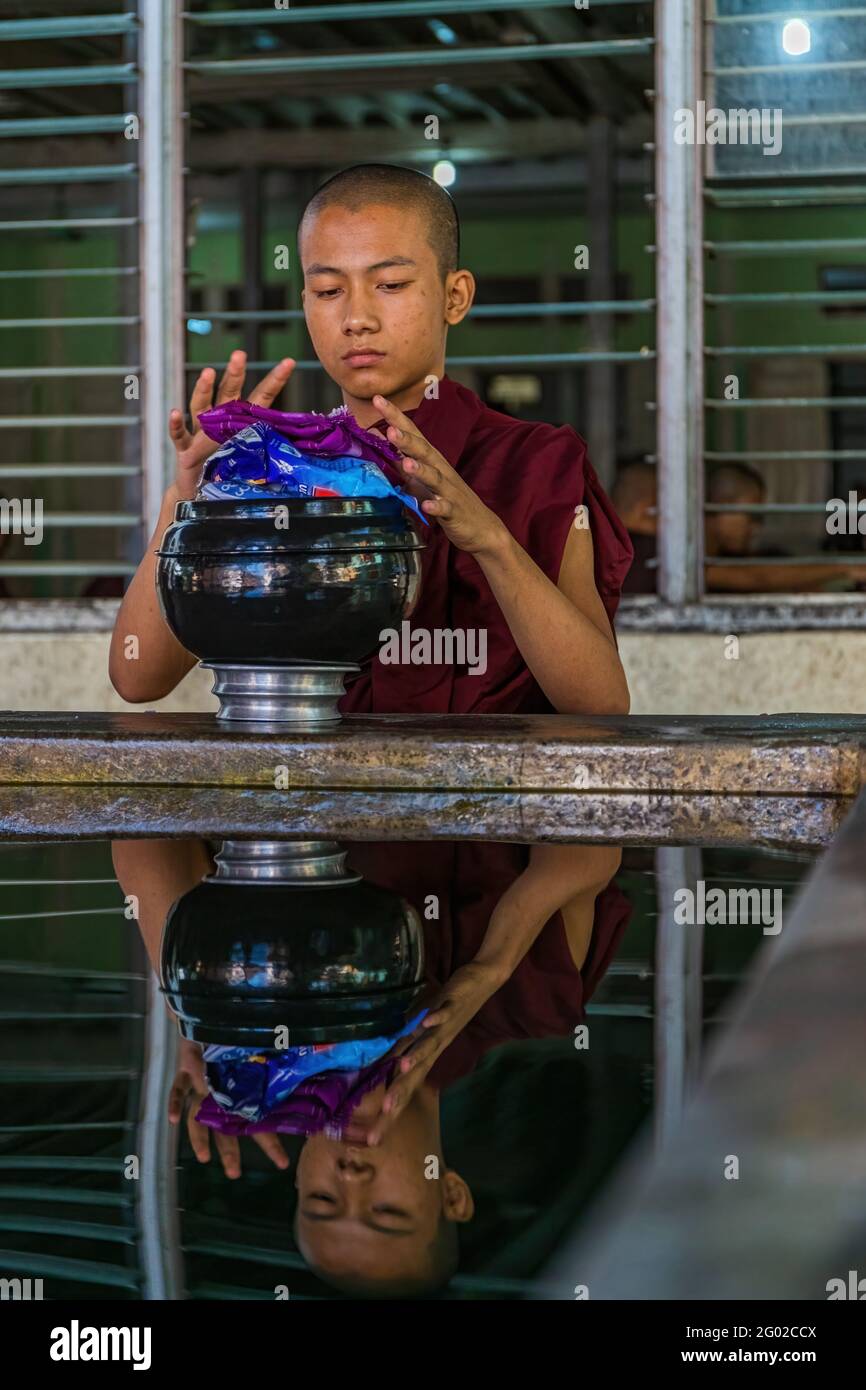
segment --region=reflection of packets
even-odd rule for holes
[[[331,1072],[358,1072],[380,1060],[398,1040],[414,1030],[429,1011],[423,1009],[394,1034],[363,1040],[350,1040],[337,1043],[299,1046],[272,1053],[254,1052],[239,1046],[213,1044],[205,1045],[203,1053],[210,1092],[222,1111],[240,1116],[247,1121],[262,1119],[289,1096],[307,1079]]]

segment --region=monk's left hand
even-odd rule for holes
[[[380,1113],[358,1141],[373,1146],[380,1144],[384,1135],[402,1114],[438,1059],[501,985],[502,979],[495,966],[473,960],[458,969],[429,1001],[428,1012],[414,1031],[398,1041],[386,1056],[397,1059],[395,1073],[385,1090]]]
[[[400,452],[404,486],[418,501],[425,516],[438,522],[450,541],[456,548],[479,557],[499,549],[508,534],[503,522],[488,508],[448,462],[419,432],[411,420],[382,396],[373,396],[373,403],[387,422],[387,438]]]

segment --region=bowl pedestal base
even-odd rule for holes
[[[216,716],[219,721],[270,723],[316,726],[341,722],[337,703],[344,693],[344,676],[360,671],[360,665],[329,663],[315,664],[249,665],[202,660],[201,666],[214,672],[213,692],[221,702]]]

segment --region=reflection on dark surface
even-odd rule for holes
[[[332,841],[228,841],[223,842],[213,871],[179,897],[169,909],[162,934],[158,971],[170,1008],[178,1018],[182,1037],[204,1044],[270,1050],[280,1045],[275,1035],[282,1027],[293,1045],[358,1043],[401,1030],[423,990],[423,937],[420,914],[396,892],[376,886],[345,866],[346,852]],[[115,859],[134,883],[138,869],[135,844],[116,847]]]
[[[143,1297],[140,1189],[125,1172],[141,1149],[142,1071],[146,1056],[147,965],[172,964],[175,1008],[209,1019],[200,1041],[181,1040],[174,1083],[160,1111],[176,1121],[182,1274],[177,1296],[207,1299],[364,1296],[520,1297],[613,1172],[626,1145],[668,1083],[665,1029],[678,1027],[654,1003],[658,855],[684,853],[592,846],[358,842],[329,848],[332,883],[219,882],[214,855],[220,847],[195,840],[0,846],[3,1116],[0,1128],[0,1222],[6,1275],[43,1275],[47,1297]],[[244,1033],[255,987],[293,1007],[292,1046],[318,1042],[314,992],[325,1010],[335,982],[355,980],[354,1014],[341,1018],[344,1039],[380,1018],[393,1039],[395,992],[388,1014],[364,1013],[364,1000],[410,987],[398,1010],[405,1021],[426,1007],[427,1020],[360,1076],[349,1110],[290,1127],[221,1129],[195,1120],[209,1094],[202,1047],[221,1042],[263,1049],[259,1034]],[[717,1025],[730,990],[763,937],[759,926],[704,927],[697,1042]],[[709,883],[794,887],[808,865],[805,858],[747,850],[703,850],[699,873]],[[407,949],[413,923],[423,942],[423,981],[416,980],[421,952]],[[401,943],[394,958],[374,936],[377,911],[383,940]],[[370,909],[352,922],[352,898]],[[209,903],[221,902],[208,935]],[[175,932],[162,934],[174,908]]]

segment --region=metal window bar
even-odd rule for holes
[[[191,25],[206,27],[218,27],[283,24],[334,23],[347,21],[438,16],[465,12],[467,0],[356,0],[356,3],[306,4],[278,10],[274,7],[217,11],[187,10],[183,13],[184,20]],[[574,10],[574,0],[486,0],[486,3],[474,3],[472,9],[475,14],[502,12],[514,10],[530,12],[534,10]],[[653,0],[592,0],[598,8],[617,5],[648,6]]]
[[[672,139],[678,110],[695,110],[700,88],[701,0],[669,0],[659,11],[656,63],[656,236],[658,321],[657,326],[657,430],[659,531],[657,548],[659,596],[679,606],[698,600],[702,593],[703,528],[692,523],[703,505],[703,365],[699,347],[703,342],[703,170],[697,147]]]
[[[0,326],[9,329],[126,329],[124,357],[136,359],[140,337],[142,366],[87,364],[0,368],[0,380],[61,382],[66,379],[143,377],[143,415],[129,408],[123,415],[6,415],[0,427],[20,429],[122,428],[122,464],[46,464],[38,456],[30,462],[4,464],[0,477],[56,480],[92,478],[119,479],[121,510],[98,517],[83,512],[77,521],[62,513],[61,550],[50,560],[4,561],[1,573],[38,580],[133,574],[143,549],[142,512],[151,528],[172,466],[165,426],[168,405],[181,399],[180,329],[175,312],[163,309],[164,297],[179,305],[181,218],[180,177],[180,70],[177,43],[180,7],[176,0],[159,0],[146,4],[125,0],[125,14],[29,20],[0,24],[0,40],[120,37],[124,62],[114,65],[80,63],[74,70],[51,66],[0,73],[0,85],[35,90],[49,87],[119,85],[118,114],[46,117],[0,122],[0,137],[127,133],[130,113],[142,120],[141,141],[123,141],[124,155],[141,149],[138,162],[70,165],[55,169],[23,168],[0,170],[0,185],[97,184],[115,185],[116,215],[10,218],[0,222],[0,230],[25,236],[50,232],[115,233],[121,264],[39,272],[23,267],[2,273],[8,281],[118,280],[127,312],[110,315],[76,315],[5,319]],[[118,547],[110,561],[76,559],[75,529],[98,524]]]
[[[472,306],[472,315],[479,318],[552,316],[559,317],[605,312],[651,312],[657,307],[654,299],[637,300],[520,303]],[[286,320],[302,321],[305,317],[303,309],[251,310],[242,308],[236,310],[214,311],[209,310],[203,315],[208,321],[269,322],[279,322]],[[186,310],[189,316],[195,316],[192,310]],[[849,295],[839,296],[847,300]]]
[[[528,18],[536,41],[505,45],[475,44],[455,34],[455,41],[417,47],[416,34],[394,29],[393,47],[385,49],[385,26],[375,27],[376,18],[398,20],[428,15],[462,14],[466,7],[454,1],[444,5],[412,0],[365,1],[361,4],[291,7],[286,10],[186,10],[183,16],[190,42],[185,67],[193,116],[199,99],[207,110],[207,91],[220,91],[221,82],[269,73],[313,80],[321,73],[348,71],[370,75],[371,85],[381,67],[422,71],[429,67],[482,68],[488,64],[580,59],[582,74],[598,59],[651,56],[655,41],[651,35],[586,42],[565,16],[574,13],[573,1],[473,5],[472,14],[517,10]],[[573,315],[588,322],[586,347],[573,351],[451,352],[447,362],[455,368],[555,371],[564,399],[573,398],[579,368],[597,384],[606,373],[612,388],[615,365],[655,361],[654,348],[615,351],[611,321],[613,314],[655,315],[655,298],[617,298],[598,285],[585,302],[477,306],[470,321],[542,317],[560,322]],[[315,51],[294,51],[283,56],[222,58],[220,48],[203,42],[206,33],[222,26],[257,25],[258,15],[264,25],[328,24],[357,19],[373,23],[367,36],[368,48],[354,46],[347,52],[341,35],[324,33]],[[261,355],[261,337],[252,326],[301,322],[303,315],[299,309],[265,310],[256,301],[261,289],[250,282],[250,268],[260,276],[260,226],[252,256],[245,256],[246,293],[243,308],[227,310],[221,304],[211,312],[205,302],[187,314],[215,326],[236,323],[246,325],[250,372],[267,371],[273,364]],[[599,471],[612,472],[615,452],[591,444],[594,459],[608,458]],[[318,361],[302,358],[297,365],[299,374],[322,371]],[[259,93],[244,92],[244,113],[261,100]],[[601,392],[588,389],[592,416]],[[206,363],[188,361],[187,370],[199,372]],[[419,79],[409,77],[406,90],[416,92]],[[315,399],[321,391],[317,382],[311,389]],[[323,170],[335,160],[326,158],[321,162]],[[306,34],[298,36],[301,45],[310,41]],[[647,11],[642,0],[632,9]],[[418,162],[409,152],[403,162]],[[326,45],[338,51],[320,51]],[[212,362],[219,371],[224,362]]]
[[[5,1266],[56,1280],[68,1277],[90,1283],[109,1283],[130,1289],[148,1288],[143,1239],[136,1217],[139,1184],[124,1182],[124,1158],[120,1155],[18,1153],[0,1154],[0,1196],[4,1203],[22,1204],[0,1214],[0,1230],[13,1236],[53,1236],[60,1242],[78,1239],[99,1244],[114,1243],[125,1262],[115,1268],[93,1258],[72,1261],[40,1252],[9,1252]],[[60,968],[41,960],[0,962],[0,976],[31,977],[37,982],[78,977],[78,989],[108,985],[124,1007],[114,1013],[87,1008],[79,1011],[33,1007],[0,1013],[4,1021],[76,1024],[97,1021],[115,1023],[126,1046],[128,1066],[83,1066],[65,1054],[50,1063],[0,1063],[0,1082],[54,1083],[57,1079],[86,1083],[103,1080],[127,1081],[124,1119],[109,1122],[4,1126],[3,1131],[15,1145],[26,1146],[31,1137],[64,1133],[79,1135],[91,1134],[94,1146],[100,1146],[109,1135],[128,1135],[125,1146],[137,1155],[142,1152],[136,1125],[141,1108],[141,1068],[145,1015],[137,1004],[141,997],[141,984],[152,978],[141,971],[144,953],[140,942],[122,933],[124,963],[140,968],[110,971]],[[96,884],[116,884],[116,878],[54,878],[42,876],[38,879],[6,877],[1,883],[7,888],[47,887],[55,889],[54,902],[64,902],[67,895],[55,891]],[[114,1177],[114,1184],[72,1185],[84,1175]],[[117,1215],[112,1224],[93,1217],[93,1209]],[[46,912],[44,916],[80,916],[80,912],[67,908],[64,913]],[[87,915],[104,915],[108,909],[92,908]],[[165,1010],[159,1007],[161,1026],[166,1024]],[[44,1215],[36,1206],[49,1209]]]
[[[192,60],[184,64],[185,70],[199,76],[258,76],[326,72],[357,71],[361,61],[368,70],[440,66],[450,69],[455,66],[474,66],[481,63],[501,63],[506,56],[509,61],[543,61],[558,58],[633,56],[652,53],[653,39],[620,39],[598,41],[511,45],[504,49],[500,45],[412,49],[322,54],[270,58],[203,61]],[[0,87],[4,77],[0,72]]]
[[[1,1249],[0,1254],[0,1267],[6,1270],[15,1269],[16,1274],[41,1276],[47,1279],[64,1280],[121,1288],[134,1292],[139,1289],[140,1277],[137,1271],[119,1264],[38,1253],[23,1252]]]
[[[45,485],[51,551],[3,559],[0,573],[35,584],[37,594],[49,595],[43,581],[60,581],[65,595],[90,578],[132,575],[143,551],[143,522],[152,528],[172,463],[165,425],[169,405],[181,400],[181,195],[182,129],[178,0],[122,0],[121,13],[0,21],[0,69],[4,39],[42,43],[48,57],[44,67],[0,70],[0,88],[50,91],[63,88],[118,89],[108,113],[41,115],[0,122],[0,166],[4,139],[73,138],[87,135],[118,136],[113,157],[38,167],[38,159],[0,170],[0,187],[15,188],[61,186],[69,215],[8,217],[0,223],[12,248],[25,236],[72,233],[113,239],[116,263],[29,268],[26,264],[0,271],[3,283],[33,286],[40,308],[49,302],[49,286],[104,281],[119,286],[121,313],[38,314],[3,318],[0,328],[38,332],[53,354],[51,366],[0,367],[0,381],[39,382],[50,392],[77,378],[117,382],[121,413],[6,413],[0,429],[35,431],[28,464],[7,449],[0,475],[23,485],[32,479]],[[117,430],[120,460],[77,464],[73,459],[53,461],[38,440],[45,430],[69,443],[80,430]],[[123,334],[120,364],[78,361],[63,338],[83,328]],[[73,512],[62,504],[78,480],[103,480],[121,505]],[[82,61],[72,68],[51,60],[65,39],[82,39]],[[140,402],[124,398],[122,381],[139,377]],[[127,139],[131,114],[140,120],[139,139]],[[88,106],[86,91],[80,99],[64,101],[65,111]],[[83,543],[75,538],[90,528],[105,539]],[[102,184],[111,206],[94,201]],[[86,190],[71,199],[75,184]]]
[[[769,36],[754,38],[753,25],[781,27],[791,14],[770,8],[762,13],[718,13],[717,3],[707,5],[703,92],[708,112],[718,106],[729,111],[783,107],[783,130],[789,130],[795,155],[787,161],[761,160],[757,169],[740,147],[733,151],[705,143],[706,212],[741,209],[763,216],[768,232],[778,210],[823,206],[852,211],[866,197],[866,186],[853,180],[866,170],[866,143],[861,134],[866,112],[861,88],[845,86],[843,76],[865,66],[866,7],[803,11],[802,17],[819,38],[832,33],[845,43],[845,61],[767,60]],[[793,326],[780,344],[745,342],[737,314],[757,307],[803,314],[831,308],[855,310],[866,302],[866,292],[812,288],[820,258],[840,257],[849,265],[864,264],[866,239],[842,235],[793,237],[789,235],[731,239],[729,219],[723,237],[708,236],[703,245],[707,267],[715,262],[718,284],[703,296],[714,330],[714,340],[704,345],[708,388],[721,370],[746,376],[746,394],[740,401],[720,400],[709,388],[704,394],[706,430],[702,466],[724,463],[808,463],[831,470],[827,502],[801,503],[778,500],[757,505],[703,505],[701,516],[727,511],[771,517],[828,513],[839,465],[866,459],[865,451],[840,447],[768,450],[754,447],[756,411],[780,408],[851,413],[866,409],[866,397],[811,395],[762,397],[748,388],[764,360],[773,359],[859,360],[864,356],[862,333],[852,331],[852,342],[832,342],[801,341],[790,341],[798,320],[775,319]],[[740,290],[733,277],[741,263],[756,258],[798,260],[803,264],[796,288]],[[714,557],[713,564],[734,566],[752,561],[761,565],[836,564],[850,568],[866,559],[855,552],[805,554],[798,552],[786,556]],[[840,83],[815,87],[814,73],[840,73]],[[796,72],[796,87],[784,81]]]

